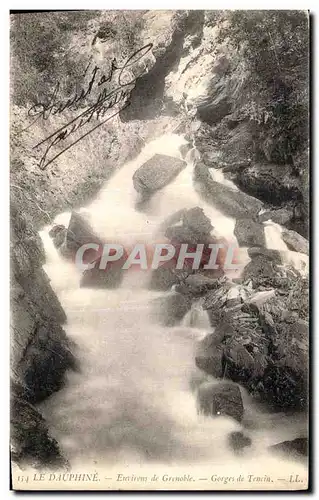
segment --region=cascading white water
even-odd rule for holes
[[[128,271],[121,287],[117,289],[96,290],[79,287],[80,273],[73,264],[63,259],[48,236],[48,226],[41,233],[46,253],[45,269],[67,315],[66,334],[76,342],[80,369],[79,373],[68,373],[66,387],[44,402],[41,407],[53,435],[57,438],[64,453],[73,467],[79,464],[142,464],[152,462],[163,464],[232,464],[237,460],[227,445],[227,434],[233,430],[240,430],[241,426],[229,418],[212,418],[198,414],[195,395],[191,388],[191,379],[209,378],[198,372],[194,362],[195,343],[207,332],[208,324],[201,310],[194,311],[178,327],[164,327],[155,323],[152,317],[152,298],[165,296],[165,292],[152,292],[146,288],[148,272]],[[193,188],[191,163],[166,187],[154,195],[144,214],[135,209],[137,197],[132,181],[133,172],[156,152],[180,157],[179,148],[185,139],[173,134],[164,136],[148,144],[137,158],[123,166],[101,190],[95,201],[83,208],[90,216],[92,227],[105,240],[125,243],[157,241],[159,227],[165,218],[180,209],[201,206],[219,233],[233,239],[234,220],[227,218],[216,209],[202,201]],[[277,459],[268,456],[267,445],[277,443],[281,428],[286,430],[280,434],[285,439],[294,438],[295,425],[287,419],[279,418],[273,431],[265,414],[260,415],[260,423],[254,414],[256,431],[251,431],[253,443],[245,459],[253,462],[263,456],[276,466]],[[54,222],[66,224],[70,214],[61,214]]]

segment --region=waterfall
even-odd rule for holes
[[[237,460],[226,443],[229,432],[241,429],[241,425],[227,417],[212,418],[198,414],[195,395],[190,386],[191,377],[204,377],[195,366],[194,357],[196,342],[211,330],[207,316],[200,303],[196,303],[178,326],[164,327],[153,321],[150,305],[153,299],[165,296],[166,292],[149,291],[147,287],[148,271],[128,271],[119,289],[98,289],[79,288],[80,273],[73,264],[63,259],[55,248],[48,234],[50,227],[45,227],[41,232],[46,254],[45,269],[67,315],[66,333],[75,343],[81,371],[68,373],[66,387],[41,404],[41,410],[72,468],[79,464],[144,464],[150,462],[164,464],[223,464],[227,467]],[[148,242],[157,241],[159,230],[166,218],[178,210],[200,206],[211,220],[214,227],[225,237],[233,238],[234,220],[224,215],[214,207],[202,201],[193,187],[193,165],[190,160],[184,170],[168,185],[154,195],[143,213],[137,209],[138,194],[133,187],[132,177],[137,168],[157,152],[180,158],[179,147],[185,142],[183,137],[173,134],[163,136],[147,144],[139,156],[126,164],[104,185],[94,201],[81,209],[89,215],[93,230],[106,241],[114,241],[129,245],[135,242]],[[275,459],[269,456],[266,445],[278,442],[271,428],[260,426],[258,437],[249,450],[247,458],[252,463],[262,457],[276,463]],[[71,214],[65,213],[56,218],[56,223],[66,222]]]
[[[182,322],[183,325],[188,327],[197,328],[205,332],[209,332],[213,329],[210,324],[208,313],[203,309],[200,299],[194,303],[189,311],[185,316]]]

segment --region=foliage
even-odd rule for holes
[[[122,58],[128,56],[137,45],[143,23],[142,16],[143,11],[89,11],[48,12],[21,14],[13,14],[11,21],[11,90],[14,103],[22,106],[32,104],[42,100],[55,88],[56,83],[60,82],[60,93],[68,97],[73,91],[75,83],[80,86],[84,80],[85,70],[92,55],[96,41],[106,45],[110,44],[110,39],[115,39],[119,53]]]
[[[244,60],[245,65],[249,72],[244,85],[240,90],[242,97],[239,101],[241,106],[240,110],[241,118],[252,120],[262,132],[261,136],[266,150],[270,148],[269,160],[281,163],[293,163],[295,155],[307,147],[308,129],[308,92],[309,70],[309,21],[306,11],[233,11],[227,14],[228,23],[224,23],[219,35],[220,41],[228,38],[239,60]]]

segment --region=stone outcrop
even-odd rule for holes
[[[238,431],[234,431],[229,434],[228,438],[228,442],[231,449],[237,454],[242,453],[244,448],[248,447],[251,445],[252,441],[249,437],[243,434],[243,432]]]
[[[259,164],[255,164],[239,170],[233,178],[234,182],[245,192],[272,205],[280,205],[286,201],[292,202],[300,200],[302,196],[300,189],[300,180],[294,175],[293,167],[289,165]]]
[[[101,254],[103,242],[93,231],[90,224],[82,214],[72,211],[70,219],[67,229],[64,225],[56,225],[50,230],[49,234],[53,240],[54,245],[58,248],[63,257],[74,260],[76,253],[81,246],[93,243],[99,245],[98,251],[91,249],[86,250],[83,256],[83,260],[86,264],[92,262],[98,259]]]
[[[250,219],[236,219],[234,233],[237,239],[239,246],[244,247],[255,247],[259,246],[264,247],[265,243],[264,226],[261,224]]]
[[[105,44],[99,60],[108,62],[114,55],[122,60],[122,38],[126,55],[149,42],[154,44],[147,58],[133,67],[133,74],[140,74],[130,95],[131,105],[121,112],[119,120],[102,129],[92,148],[91,137],[82,141],[75,156],[72,148],[58,161],[42,171],[33,155],[35,144],[51,134],[57,122],[38,120],[31,128],[26,107],[21,105],[21,95],[12,111],[12,188],[15,206],[26,214],[26,220],[13,208],[12,265],[12,373],[20,389],[13,393],[13,424],[15,445],[14,458],[19,461],[28,455],[34,463],[63,462],[57,444],[50,436],[45,423],[34,405],[63,386],[65,370],[76,367],[74,351],[63,330],[65,315],[42,268],[44,254],[35,231],[51,220],[56,213],[82,204],[93,196],[115,168],[138,153],[146,140],[165,131],[168,123],[181,133],[185,133],[190,144],[195,146],[193,157],[196,164],[194,174],[195,188],[202,198],[230,217],[237,219],[236,230],[240,245],[251,246],[248,252],[251,259],[237,283],[231,283],[226,279],[211,282],[210,277],[185,271],[177,272],[163,266],[152,273],[150,288],[167,290],[176,285],[178,299],[165,306],[169,310],[168,323],[174,324],[175,301],[179,300],[178,317],[182,317],[193,297],[201,297],[215,329],[197,346],[196,363],[200,369],[225,381],[199,390],[199,406],[206,415],[226,414],[240,422],[243,412],[239,387],[226,380],[241,383],[254,397],[283,409],[298,409],[307,407],[308,355],[308,281],[293,269],[284,266],[281,253],[265,249],[261,223],[270,219],[288,227],[282,234],[289,248],[308,254],[308,245],[301,235],[306,236],[309,211],[308,153],[300,138],[281,135],[266,114],[254,109],[248,84],[253,76],[253,66],[244,61],[240,46],[232,43],[232,35],[223,35],[223,23],[210,19],[211,13],[200,11],[161,12],[147,11],[141,15],[143,22],[132,47],[120,35],[118,53],[113,53],[112,39]],[[198,212],[180,214],[178,226],[173,221],[166,226],[166,236],[173,242],[207,243],[212,228]],[[145,165],[135,173],[134,183],[136,190],[146,196],[170,182],[185,166],[185,161],[169,158],[168,167],[153,170]],[[57,226],[50,233],[54,243],[68,258],[83,242],[96,237],[74,212],[71,221],[72,230]],[[85,272],[80,286],[118,286],[122,277],[95,270]],[[95,58],[98,37],[105,41],[100,20],[95,20],[96,33],[89,42],[79,43],[78,59],[86,64],[94,43]],[[241,189],[237,191],[213,180],[209,168],[218,168]],[[234,434],[228,443],[236,450],[248,445],[248,438]],[[272,76],[259,80],[277,92],[283,82]],[[297,144],[300,139],[301,154],[282,154],[292,143]],[[267,105],[280,101],[275,94]],[[188,145],[180,151],[184,158],[189,149]],[[118,32],[113,28],[111,38]]]
[[[272,264],[271,270],[261,264],[257,278],[252,276],[252,267],[241,284],[235,285],[223,277],[217,288],[206,293],[203,307],[208,310],[211,322],[215,327],[214,333],[208,335],[199,343],[196,355],[196,365],[207,373],[218,378],[226,378],[244,385],[252,395],[261,401],[266,401],[279,408],[302,409],[307,408],[308,372],[309,326],[307,321],[308,303],[307,279],[276,265],[273,261],[264,261]],[[229,301],[230,291],[237,300]],[[267,276],[270,270],[276,274]],[[236,286],[237,294],[233,293]],[[297,298],[299,289],[299,303]]]
[[[152,271],[151,278],[148,285],[150,289],[162,291],[166,290],[170,290],[174,285],[178,285],[189,273],[182,270],[177,270],[163,265]]]
[[[198,390],[198,395],[199,411],[205,415],[218,416],[227,416],[231,417],[240,423],[244,413],[244,409],[240,391],[238,385],[227,382],[215,383],[205,383],[200,386]]]
[[[50,436],[45,422],[39,412],[33,405],[43,400],[62,387],[64,383],[65,374],[68,369],[77,369],[74,354],[74,347],[67,338],[62,326],[66,321],[66,316],[57,298],[50,285],[50,281],[42,268],[44,261],[44,254],[41,240],[18,208],[13,204],[11,211],[11,316],[12,320],[11,337],[11,373],[16,389],[11,391],[12,414],[12,436],[15,449],[13,457],[17,461],[29,459],[37,465],[57,461],[60,465],[63,461],[56,442]]]
[[[68,465],[62,455],[56,440],[51,437],[46,423],[38,410],[30,402],[25,399],[25,391],[21,385],[14,383],[11,387],[11,406],[10,410],[11,424],[11,457],[13,461],[21,466],[31,466],[37,469],[44,470],[52,470],[62,468],[66,468]]]
[[[119,287],[122,281],[123,277],[123,271],[121,267],[121,262],[112,263],[108,263],[106,269],[99,269],[99,260],[97,260],[94,268],[86,270],[83,273],[80,282],[80,288],[105,289],[111,289]]]
[[[256,218],[259,212],[263,208],[263,203],[257,199],[247,194],[240,191],[236,191],[227,186],[213,180],[209,172],[209,168],[203,163],[198,163],[195,168],[194,173],[195,187],[201,195],[207,202],[212,204],[224,214],[229,217],[236,218]]]
[[[139,167],[133,176],[133,182],[135,189],[145,197],[147,197],[154,192],[164,187],[186,167],[186,162],[170,156],[160,154],[156,154],[149,160]]]
[[[282,238],[287,245],[289,249],[298,252],[303,253],[307,255],[309,254],[309,244],[308,240],[295,231],[284,229],[282,232]]]
[[[179,324],[191,307],[192,302],[190,298],[186,296],[179,293],[174,292],[170,294],[153,300],[152,305],[153,311],[152,316],[154,320],[161,324],[165,326],[174,326]]]

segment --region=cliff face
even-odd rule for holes
[[[45,423],[34,405],[62,387],[67,369],[76,369],[75,346],[71,346],[64,332],[65,314],[42,267],[45,256],[37,231],[45,224],[50,223],[56,213],[76,208],[91,199],[112,172],[137,154],[145,142],[168,129],[181,131],[197,149],[205,178],[210,167],[219,168],[245,192],[249,205],[243,216],[258,218],[261,206],[283,225],[306,236],[309,205],[308,190],[307,97],[307,38],[303,33],[309,23],[304,13],[282,15],[279,21],[273,13],[263,17],[257,13],[250,26],[244,14],[218,13],[197,11],[93,12],[87,13],[71,13],[29,14],[16,16],[12,25],[12,63],[11,232],[12,344],[11,365],[14,384],[12,392],[13,447],[16,461],[28,457],[36,464],[63,461],[56,442],[51,438]],[[45,169],[39,167],[40,156],[34,146],[85,109],[86,103],[80,100],[61,114],[51,114],[48,119],[30,120],[30,109],[44,102],[49,107],[56,84],[60,80],[59,99],[65,100],[87,85],[85,70],[89,61],[99,66],[101,73],[109,74],[112,60],[123,61],[149,42],[154,45],[145,58],[131,65],[130,74],[136,81],[130,93],[130,105],[105,126],[84,138]],[[286,58],[285,37],[289,33],[291,52]],[[229,369],[242,381],[235,367],[229,361]],[[226,191],[222,197],[225,205]]]
[[[12,392],[12,443],[15,460],[28,459],[37,464],[38,461],[51,463],[56,461],[60,463],[62,459],[57,444],[50,438],[43,419],[33,405],[41,401],[63,386],[66,369],[76,369],[76,364],[73,352],[62,326],[66,321],[66,316],[57,298],[50,285],[49,279],[42,268],[45,258],[40,237],[25,218],[17,206],[13,205],[11,212],[11,316],[12,320],[11,337],[11,369],[13,381]],[[33,433],[38,434],[36,444],[32,437]],[[51,452],[45,452],[46,445]]]

